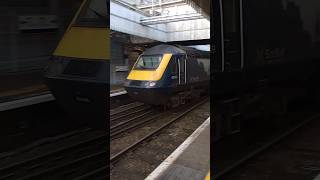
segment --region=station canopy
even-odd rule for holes
[[[203,8],[204,4],[210,7],[210,0],[116,0],[111,0],[110,24],[111,30],[136,36],[150,39],[161,42],[165,42],[206,40],[210,39],[210,14]],[[208,3],[206,4],[202,2],[206,1]]]
[[[184,21],[202,19],[209,19],[209,15],[208,10],[203,8],[204,3],[201,1],[208,1],[207,3],[211,2],[207,0],[116,0],[118,1],[122,1],[129,4],[134,7],[142,11],[147,14],[147,17],[141,18],[140,22],[144,25],[166,24],[167,23]]]

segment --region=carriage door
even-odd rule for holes
[[[186,84],[186,60],[185,56],[180,55],[178,56],[177,57],[178,67],[179,67],[178,69],[179,73],[178,72],[179,76],[178,79],[179,85],[183,85]]]
[[[177,60],[176,56],[173,56],[171,60],[171,85],[174,87],[178,85],[179,83],[179,67],[178,58]]]
[[[240,71],[243,67],[243,35],[242,4],[242,0],[220,0],[220,7],[221,25],[221,29],[222,59],[222,71]]]

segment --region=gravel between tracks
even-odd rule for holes
[[[111,179],[118,180],[135,180],[144,179],[148,175],[164,160],[198,127],[210,116],[210,103],[208,102],[195,109],[163,131],[153,139],[141,146],[136,149],[135,151],[128,153],[128,155],[117,162],[111,170]],[[110,151],[111,155],[129,144],[134,142],[145,135],[171,119],[176,115],[172,115],[157,119],[156,121],[119,139],[118,139],[111,143]]]

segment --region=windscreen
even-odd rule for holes
[[[76,21],[76,26],[80,26],[97,27],[107,27],[108,22],[109,22],[107,9],[107,4],[106,0],[88,0],[84,6],[83,7]]]
[[[145,70],[153,70],[157,69],[160,64],[162,57],[162,55],[144,55],[140,56],[134,68],[134,69]]]

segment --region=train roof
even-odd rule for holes
[[[201,56],[205,56],[209,57],[210,53],[209,51],[205,51],[201,50],[191,47],[182,46],[178,46],[179,48],[185,50],[183,51],[187,52],[188,55],[200,56],[203,57]]]
[[[180,48],[177,47],[172,45],[160,44],[162,45],[158,45],[147,49],[142,53],[145,55],[163,54],[169,53],[170,54],[185,54],[186,52]]]
[[[164,54],[168,54],[166,53],[173,54],[191,54],[197,56],[201,56],[208,55],[209,57],[209,52],[196,49],[191,47],[180,46],[176,45],[178,46],[162,44],[160,45],[158,45],[145,50],[143,53],[143,55],[147,55]]]

